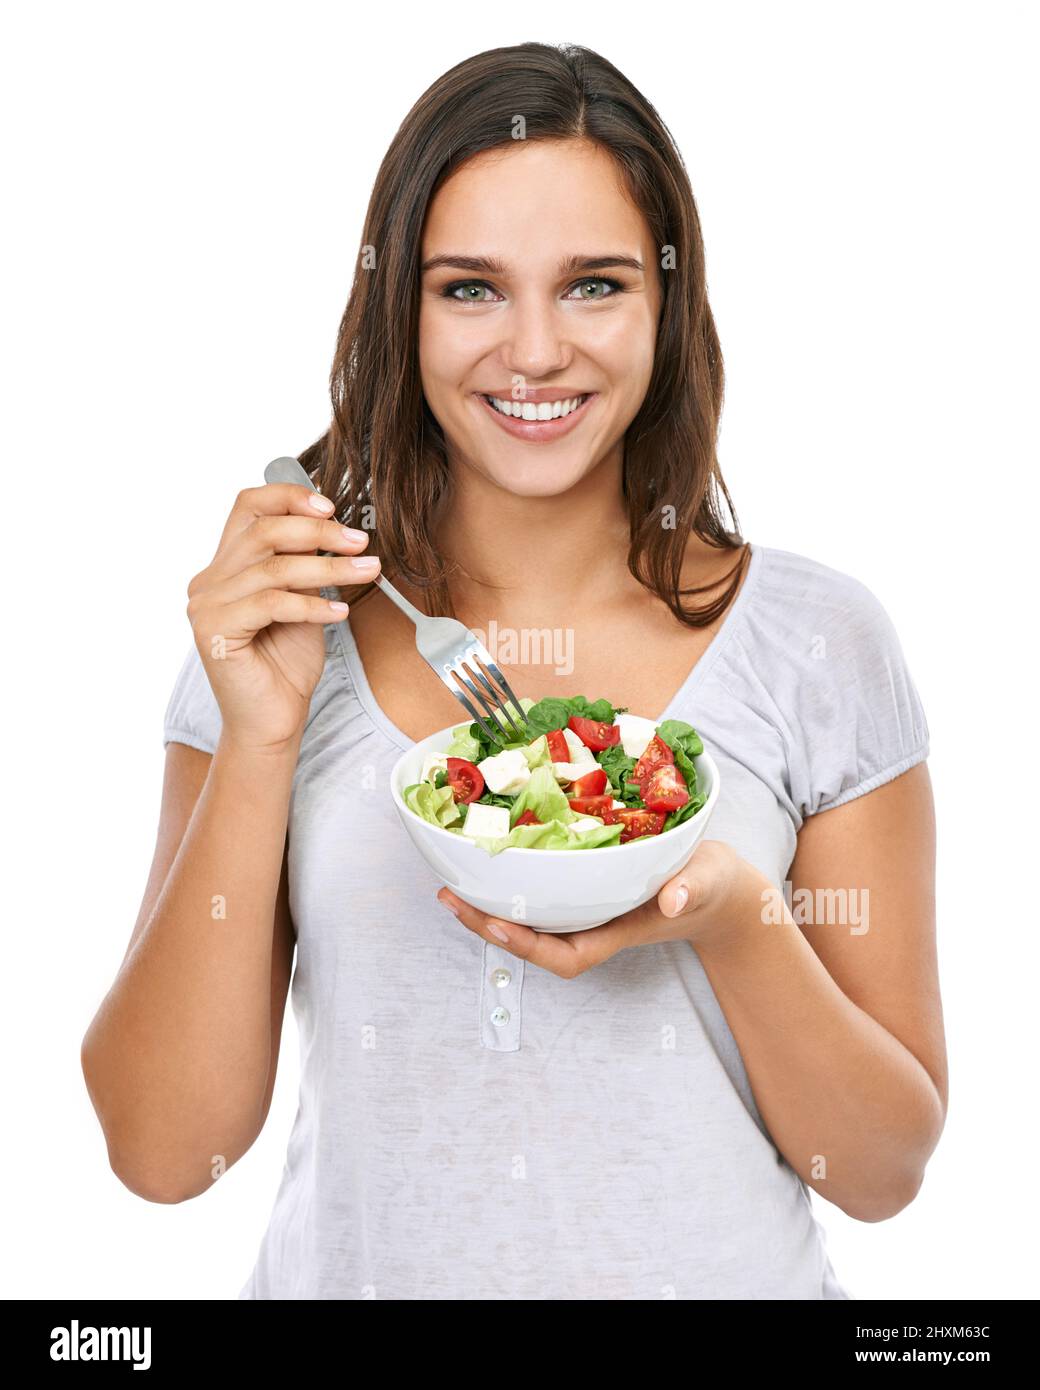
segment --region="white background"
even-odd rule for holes
[[[279,454],[298,454],[328,426],[327,377],[372,181],[389,140],[412,103],[439,73],[478,50],[528,40],[585,42],[617,64],[656,105],[685,155],[706,236],[710,294],[729,374],[720,456],[746,538],[819,559],[864,581],[892,615],[929,718],[939,829],[939,942],[951,1070],[950,1119],[916,1202],[890,1222],[863,1225],[814,1198],[838,1277],[855,1297],[1036,1298],[1036,1166],[1035,657],[1037,278],[1035,8],[1007,3],[578,5],[442,5],[413,14],[344,4],[104,3],[8,7],[3,24],[3,525],[7,803],[3,1118],[4,1296],[234,1298],[249,1273],[271,1209],[296,1105],[298,1042],[288,1013],[273,1109],[255,1147],[205,1196],[178,1206],[149,1205],[114,1178],[79,1069],[79,1041],[123,957],[151,860],[162,776],[161,716],[191,636],[184,610],[187,580],[208,562],[235,494]]]

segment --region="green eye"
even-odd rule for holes
[[[578,282],[575,288],[582,292],[579,297],[589,301],[611,297],[623,288],[622,283],[613,279],[602,277],[593,277]],[[584,291],[601,286],[606,286],[610,288],[607,294],[600,293],[590,294]]]
[[[480,281],[472,281],[468,282],[459,282],[446,286],[443,292],[445,297],[453,298],[462,303],[477,303],[488,302],[483,296],[483,292],[490,290],[490,286]],[[474,295],[471,291],[479,291],[482,293]],[[459,295],[459,290],[467,292]]]

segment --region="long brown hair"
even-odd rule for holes
[[[586,47],[529,43],[486,51],[464,60],[435,81],[408,113],[382,161],[370,199],[351,294],[341,322],[330,382],[334,420],[325,434],[298,456],[317,486],[335,502],[342,522],[367,529],[387,579],[398,575],[427,594],[426,613],[455,617],[447,580],[457,567],[438,555],[430,530],[450,494],[450,471],[444,437],[423,396],[418,363],[421,234],[428,205],[441,184],[474,154],[512,143],[522,115],[526,140],[584,139],[611,152],[662,253],[662,301],[652,376],[644,402],[625,435],[622,488],[630,519],[629,571],[690,627],[707,626],[725,611],[737,591],[749,556],[715,453],[724,386],[723,359],[706,292],[705,259],[699,219],[685,166],[670,133],[650,103],[611,63]],[[718,587],[679,588],[690,528],[713,548],[742,551],[725,594],[703,608],[685,608],[680,597]],[[373,586],[365,583],[341,591],[351,603]],[[734,529],[726,528],[718,494],[725,498]]]

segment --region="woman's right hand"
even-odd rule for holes
[[[304,485],[275,483],[241,491],[235,501],[211,564],[189,581],[187,610],[195,641],[221,711],[223,737],[250,751],[280,751],[294,742],[306,723],[311,697],[323,671],[325,655],[324,624],[345,619],[347,606],[336,607],[316,592],[320,586],[349,586],[370,581],[380,571],[378,558],[363,557],[359,565],[354,562],[369,541],[365,532],[349,532],[329,516],[335,506]],[[318,549],[343,553],[328,557],[315,554]]]

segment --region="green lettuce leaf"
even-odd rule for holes
[[[499,837],[473,837],[473,842],[493,855],[512,847],[561,850],[566,851],[592,848],[601,845],[618,842],[622,828],[620,824],[608,825],[597,824],[583,827],[579,830],[570,829],[568,824],[555,819],[542,824],[528,824],[513,827],[507,836]]]
[[[459,757],[475,763],[483,756],[479,741],[470,734],[471,725],[463,724],[452,729],[453,738],[445,752],[445,756]]]
[[[540,822],[546,823],[557,820],[565,824],[576,819],[576,814],[571,810],[566,795],[556,780],[551,760],[533,768],[528,784],[514,799],[510,812],[510,828],[514,828],[517,821],[524,811],[530,809]]]
[[[552,764],[547,739],[543,734],[535,739],[533,743],[518,745],[523,753],[532,771],[539,766]]]
[[[450,786],[434,787],[429,781],[413,784],[403,789],[401,795],[406,805],[419,816],[430,823],[443,828],[450,828],[452,822],[461,820],[461,814],[455,800]]]

